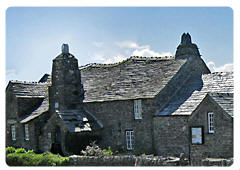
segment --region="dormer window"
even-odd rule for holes
[[[208,132],[210,133],[214,133],[214,116],[213,118],[214,113],[213,112],[209,112],[208,115]]]
[[[142,119],[142,110],[141,101],[139,98],[138,100],[134,100],[134,113],[135,119]]]

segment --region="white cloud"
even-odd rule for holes
[[[119,54],[115,56],[107,57],[101,54],[94,54],[94,60],[104,64],[107,64],[120,62],[126,59],[123,55]]]
[[[102,47],[104,43],[102,42],[98,42],[94,41],[92,44],[97,47],[99,48]]]
[[[120,62],[126,59],[124,56],[118,55],[119,56],[115,56],[108,58],[104,59],[103,63],[105,64],[114,63]]]
[[[169,52],[164,52],[160,53],[152,50],[150,47],[150,45],[139,45],[138,43],[131,41],[122,41],[120,42],[116,42],[112,44],[113,46],[110,45],[110,48],[106,49],[105,48],[101,49],[103,51],[96,52],[96,53],[91,56],[93,56],[92,60],[96,62],[107,64],[112,63],[120,62],[126,59],[130,56],[134,56],[153,57],[171,56],[173,55]],[[94,45],[100,47],[102,44],[98,42],[94,42]]]
[[[228,63],[222,66],[218,67],[216,67],[215,63],[212,61],[211,61],[207,63],[208,68],[212,71],[210,72],[232,72],[233,70],[233,63]]]
[[[135,49],[139,49],[150,48],[150,46],[148,45],[141,46],[136,43],[132,41],[123,41],[121,42],[115,42],[116,45],[121,48],[126,48]]]
[[[150,57],[154,56],[155,57],[167,56],[171,56],[173,55],[169,52],[167,52],[159,53],[149,49],[150,48],[144,48],[146,49],[137,50],[139,49],[134,50],[132,54],[132,56],[139,56]]]
[[[135,42],[131,41],[123,41],[121,42],[117,42],[115,43],[118,47],[123,48],[133,49],[134,51],[131,52],[131,56],[140,56],[149,57],[156,56],[154,57],[159,56],[157,57],[166,56],[171,56],[173,55],[169,52],[164,52],[160,53],[152,50],[150,49],[150,45],[140,45]]]

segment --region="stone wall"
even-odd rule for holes
[[[202,166],[231,166],[233,163],[233,158],[226,159],[210,158],[205,158],[207,159],[203,159],[202,162]]]
[[[134,120],[134,100],[111,101],[107,102],[84,103],[84,107],[97,117],[97,119],[101,121],[104,127],[102,133],[102,139],[99,144],[101,148],[107,148],[110,146],[112,150],[117,150],[120,152],[130,152],[126,150],[126,135],[125,137],[126,130],[134,130],[134,148],[132,152],[136,154],[140,154],[144,153],[149,154],[153,152],[152,133],[153,133],[152,126],[152,115],[155,111],[155,107],[151,99],[142,99],[142,120]]]
[[[189,119],[189,128],[192,126],[199,126],[203,127],[203,144],[193,145],[192,143],[190,146],[190,154],[191,160],[193,165],[198,165],[200,161],[201,160],[209,157],[212,158],[228,158],[233,157],[233,119],[228,115],[216,104],[212,101],[210,97],[207,97],[193,113],[191,117]],[[208,132],[208,120],[207,115],[210,111],[214,113],[214,132],[213,134],[209,133]]]
[[[13,91],[12,90],[11,85],[8,86],[11,86],[7,88],[6,95],[6,127],[6,145],[9,146],[15,146],[15,147],[19,146],[16,141],[12,141],[11,138],[11,125],[12,125],[16,124],[18,119],[17,114],[17,98],[13,95]],[[16,130],[18,129],[16,126]]]
[[[66,150],[65,147],[65,138],[67,131],[65,125],[58,115],[55,113],[56,114],[52,114],[51,118],[49,118],[47,122],[44,126],[41,131],[42,131],[41,135],[39,137],[39,150],[42,152],[50,151],[52,147],[52,143],[54,143],[56,132],[57,128],[59,128],[61,135],[60,139],[61,139],[62,152],[66,155],[68,155]]]
[[[24,124],[19,123],[19,111],[21,112],[24,108],[28,106],[29,103],[36,103],[36,99],[32,99],[28,100],[28,98],[22,99],[24,98],[17,98],[13,93],[13,89],[11,84],[10,83],[8,89],[7,87],[6,96],[6,146],[21,147],[23,147],[27,149],[36,149],[35,145],[36,139],[30,134],[34,134],[34,124],[32,123],[29,124],[29,133],[31,137],[28,141],[25,140],[24,131]],[[12,140],[11,130],[11,126],[14,125],[15,125],[16,135],[16,140]],[[25,113],[26,115],[26,110]]]
[[[154,117],[154,148],[157,155],[170,156],[178,156],[182,153],[188,155],[189,151],[189,142],[187,124],[187,116],[161,116],[157,117]]]
[[[69,156],[70,166],[184,166],[188,165],[188,161],[186,160],[180,160],[180,158],[174,157],[165,157],[167,158],[153,156],[147,157],[149,156],[139,156],[137,157],[132,155],[120,156],[106,156],[102,157],[88,156],[79,156],[73,155],[75,156]]]

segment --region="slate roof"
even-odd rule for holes
[[[50,87],[50,76],[47,74],[45,74],[40,80],[39,82],[35,82],[17,81],[10,81],[8,86],[7,89],[10,85],[10,87],[14,95],[18,98],[42,98],[42,102],[41,103],[33,112],[29,113],[27,113],[27,116],[23,118],[20,122],[21,123],[25,123],[39,116],[47,111],[48,111],[49,107],[48,90],[49,85]]]
[[[231,116],[233,117],[233,94],[231,93],[209,93],[209,94],[217,104]]]
[[[60,112],[58,113],[59,117],[63,120],[67,127],[70,132],[75,132],[88,131],[92,131],[92,129],[89,123],[88,124],[88,120],[84,114],[82,110],[65,110],[67,111]]]
[[[102,128],[103,126],[97,119],[84,109],[81,109],[77,110],[67,110],[59,112],[58,113],[59,117],[63,120],[67,127],[70,132],[79,132],[96,130]]]
[[[28,82],[18,81],[10,81],[11,87],[13,91],[13,94],[15,94],[17,98],[18,97],[46,97],[44,96],[48,95],[48,89],[49,83]]]
[[[182,88],[178,94],[174,97],[172,99],[166,107],[161,111],[156,113],[155,116],[170,115],[191,115],[192,113],[206,96],[208,94],[226,93],[230,93],[229,96],[232,96],[233,90],[233,72],[215,72],[217,73],[206,74],[201,76],[203,77],[199,78],[194,78],[189,80]],[[220,97],[217,97],[217,95],[211,95],[211,96],[228,114],[232,115],[233,105],[233,103],[227,106],[227,100],[230,104],[233,99],[220,100]]]
[[[173,57],[132,57],[122,62],[113,64],[91,64],[84,67],[80,67],[81,74],[82,80],[83,85],[86,92],[84,102],[106,101],[117,100],[121,100],[143,98],[152,98],[160,92],[165,86],[174,76],[179,70],[183,64],[188,60],[182,59],[177,60]]]
[[[32,120],[37,117],[46,112],[49,110],[49,102],[48,97],[44,98],[43,100],[37,109],[36,109],[31,113],[29,114],[24,118],[19,122],[21,123],[26,123],[31,120]]]

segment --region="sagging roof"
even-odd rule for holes
[[[192,113],[202,101],[206,96],[208,94],[222,94],[226,93],[230,96],[232,96],[234,84],[233,83],[233,72],[215,72],[217,73],[206,74],[201,76],[203,77],[199,78],[195,78],[191,79],[183,86],[178,94],[174,96],[165,108],[159,112],[156,113],[155,116],[170,115],[191,115]],[[227,106],[227,101],[231,103],[232,99],[228,99],[221,101],[220,98],[217,98],[217,95],[210,95],[228,114],[232,115],[233,113],[233,103]],[[224,102],[226,103],[221,105],[221,103],[225,103]]]
[[[121,100],[141,98],[152,98],[156,96],[175,75],[178,72],[182,65],[186,63],[187,59],[181,59],[177,60],[173,57],[132,57],[122,62],[113,64],[91,64],[80,68],[82,81],[85,91],[85,98],[84,102],[106,101],[117,100]]]

